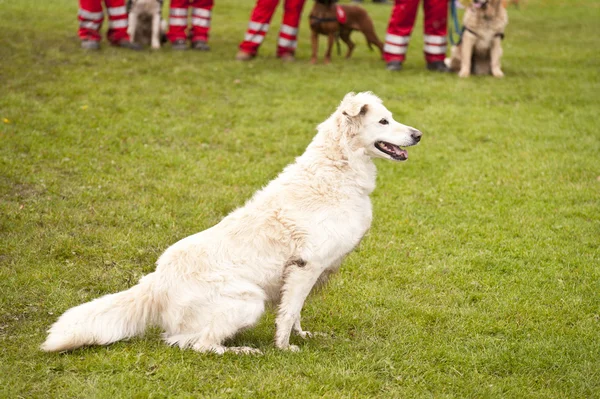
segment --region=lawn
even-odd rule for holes
[[[506,78],[476,77],[465,80],[425,71],[422,53],[422,23],[416,27],[403,72],[390,74],[357,32],[353,36],[359,44],[351,62],[334,55],[333,64],[311,66],[306,2],[296,63],[283,65],[274,55],[281,14],[279,10],[258,58],[246,64],[232,60],[246,27],[252,1],[216,0],[210,53],[159,51],[130,52],[105,45],[99,53],[83,53],[76,38],[76,0],[0,0],[0,397],[50,397],[139,398],[182,397],[581,398],[600,397],[600,38],[600,6],[596,0],[530,0],[509,11],[503,62]],[[99,296],[125,289],[151,270],[160,253],[180,238],[210,227],[252,195],[306,148],[320,122],[327,118],[347,91],[375,91],[400,121],[424,131],[422,143],[410,151],[410,161],[400,164],[378,160],[378,186],[373,194],[374,220],[371,230],[327,288],[309,297],[303,312],[303,327],[329,336],[294,342],[302,347],[299,353],[280,352],[273,346],[274,318],[270,310],[257,327],[236,337],[233,342],[262,349],[264,356],[207,355],[165,346],[156,329],[131,341],[51,355],[38,350],[48,328],[64,310]],[[380,37],[384,37],[390,7],[366,3]]]

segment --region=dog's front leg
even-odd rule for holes
[[[315,30],[311,30],[311,34],[312,52],[311,61],[309,61],[313,64],[316,64],[318,55],[318,34]]]
[[[328,44],[327,49],[324,60],[325,64],[329,64],[331,61],[331,54],[335,38],[335,34],[334,33],[330,33],[328,36]]]
[[[471,72],[471,59],[472,61],[473,48],[477,39],[475,35],[468,31],[465,31],[462,38],[461,49],[461,67],[459,73],[459,77],[464,78],[469,77]]]
[[[287,267],[286,276],[282,288],[281,299],[276,320],[276,332],[275,343],[278,348],[286,350],[296,351],[300,350],[297,346],[289,344],[289,340],[292,329],[297,323],[297,327],[301,330],[299,322],[301,310],[308,295],[321,274],[323,270],[318,264],[310,262],[298,262]]]
[[[135,12],[131,11],[128,16],[128,26],[127,33],[128,33],[130,37],[130,41],[133,42],[135,41],[135,35],[137,20],[137,15]]]
[[[156,12],[153,16],[152,25],[152,29],[151,48],[154,49],[160,49],[160,14]]]
[[[501,69],[501,62],[500,60],[503,52],[501,45],[501,38],[496,36],[493,40],[491,50],[491,72],[494,77],[499,78],[505,77]]]

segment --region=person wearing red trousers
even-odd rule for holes
[[[239,51],[236,56],[236,60],[245,61],[250,60],[255,57],[258,51],[259,47],[263,41],[268,30],[271,19],[280,0],[258,0],[251,14],[249,23],[244,40],[239,47]],[[277,56],[283,60],[288,61],[293,61],[297,45],[298,29],[302,11],[305,0],[284,0],[284,8],[283,21],[279,32],[279,36],[277,44]]]
[[[384,48],[384,56],[388,70],[401,70],[416,17],[419,0],[395,0],[395,4],[389,21]],[[447,19],[448,9],[448,0],[423,0],[424,17],[424,52],[428,69],[433,71],[448,72],[448,68],[443,64],[446,52]]]
[[[214,0],[171,0],[170,7],[169,28],[167,36],[174,50],[183,50],[187,49],[187,38],[191,38],[191,48],[195,50],[205,51],[209,51],[208,41],[211,22],[211,17]],[[185,33],[188,26],[188,12],[191,8],[191,28],[188,35]]]
[[[79,26],[78,34],[81,41],[82,48],[89,50],[98,50],[101,37],[99,31],[103,21],[104,15],[102,5],[102,0],[79,0],[79,10],[78,14]],[[141,50],[141,46],[131,42],[127,31],[128,23],[125,0],[104,0],[104,2],[108,16],[108,28],[107,37],[111,44],[121,47],[136,50]]]

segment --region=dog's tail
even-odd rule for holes
[[[87,345],[104,345],[140,334],[146,329],[147,325],[154,322],[159,310],[159,304],[153,292],[154,272],[141,279],[139,284],[125,291],[104,296],[70,309],[59,318],[48,331],[49,335],[41,347],[42,351],[53,352],[70,350]]]

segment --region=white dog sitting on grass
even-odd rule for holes
[[[409,155],[402,147],[416,145],[420,140],[422,132],[396,122],[378,97],[369,92],[346,95],[337,110],[324,122],[318,126],[318,132],[304,154],[240,208],[234,211],[213,227],[181,240],[166,250],[158,260],[156,270],[140,280],[139,284],[123,292],[107,295],[69,310],[50,328],[48,337],[42,346],[43,351],[65,351],[87,345],[104,345],[141,334],[149,326],[158,326],[164,330],[164,339],[169,344],[204,352],[261,353],[257,349],[246,347],[225,347],[222,342],[238,332],[255,324],[264,312],[267,300],[278,305],[275,344],[280,349],[297,351],[298,347],[288,343],[292,330],[303,337],[312,336],[300,326],[300,313],[306,298],[315,284],[337,270],[345,256],[355,248],[369,228],[372,220],[372,207],[369,195],[375,189],[376,169],[372,157],[404,162]]]

